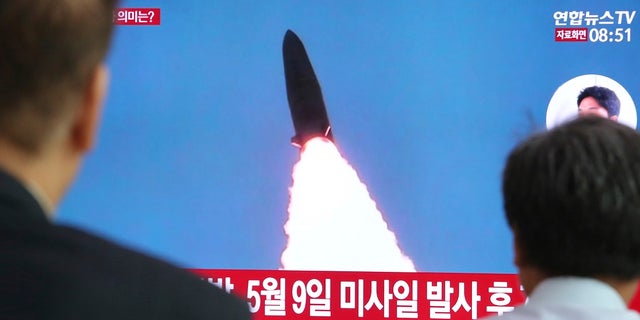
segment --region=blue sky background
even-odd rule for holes
[[[630,26],[631,43],[554,43],[554,11],[570,10],[596,12],[640,9],[637,1],[379,1],[155,1],[133,0],[122,2],[122,7],[161,7],[161,26],[119,26],[108,61],[113,77],[104,112],[98,148],[90,154],[81,173],[59,213],[59,221],[87,228],[124,244],[193,268],[276,269],[286,240],[282,227],[286,219],[292,166],[298,160],[298,151],[288,143],[293,132],[286,96],[281,53],[282,39],[287,28],[296,32],[304,42],[321,84],[338,147],[366,184],[404,250],[421,271],[448,272],[513,272],[510,234],[502,214],[499,178],[506,154],[521,139],[537,127],[544,128],[546,107],[556,88],[573,77],[593,73],[605,75],[622,84],[638,104],[640,93],[638,16]]]

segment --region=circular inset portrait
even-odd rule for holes
[[[624,124],[635,129],[637,124],[637,112],[633,101],[626,89],[614,80],[605,76],[593,74],[589,74],[576,77],[564,83],[556,90],[551,99],[548,106],[546,116],[546,127],[549,129],[577,117],[591,115],[606,117]]]

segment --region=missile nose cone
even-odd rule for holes
[[[291,30],[287,30],[284,37],[282,50],[285,61],[299,61],[303,59],[309,60],[304,46],[300,38]]]
[[[298,37],[292,30],[288,29],[285,34],[285,40],[286,42],[288,38],[291,42],[292,39],[298,39],[299,42],[299,38]]]
[[[303,44],[299,37],[291,30],[287,30],[284,36],[284,40],[282,42],[282,56],[284,60],[284,70],[287,81],[298,81],[302,78],[310,79],[308,81],[317,81],[315,73]]]

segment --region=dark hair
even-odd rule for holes
[[[535,266],[550,276],[570,275],[579,276],[609,276],[622,280],[627,280],[640,276],[640,134],[628,127],[608,119],[590,116],[577,119],[544,133],[533,136],[515,148],[509,156],[504,170],[502,188],[506,217],[516,236],[525,263]]]
[[[74,112],[71,108],[77,100],[93,70],[103,60],[108,48],[113,28],[113,11],[118,0],[0,0],[0,134],[11,143],[29,152],[36,152],[46,140],[62,119],[72,117]]]
[[[615,92],[605,87],[595,86],[591,86],[593,87],[588,87],[582,90],[578,97],[577,101],[578,107],[584,98],[590,97],[594,98],[598,103],[602,107],[606,109],[609,117],[615,116],[619,115],[620,109],[620,102]]]

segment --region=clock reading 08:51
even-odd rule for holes
[[[592,28],[589,32],[589,40],[592,42],[631,42],[631,28],[617,28],[614,30],[610,30],[606,28]]]

